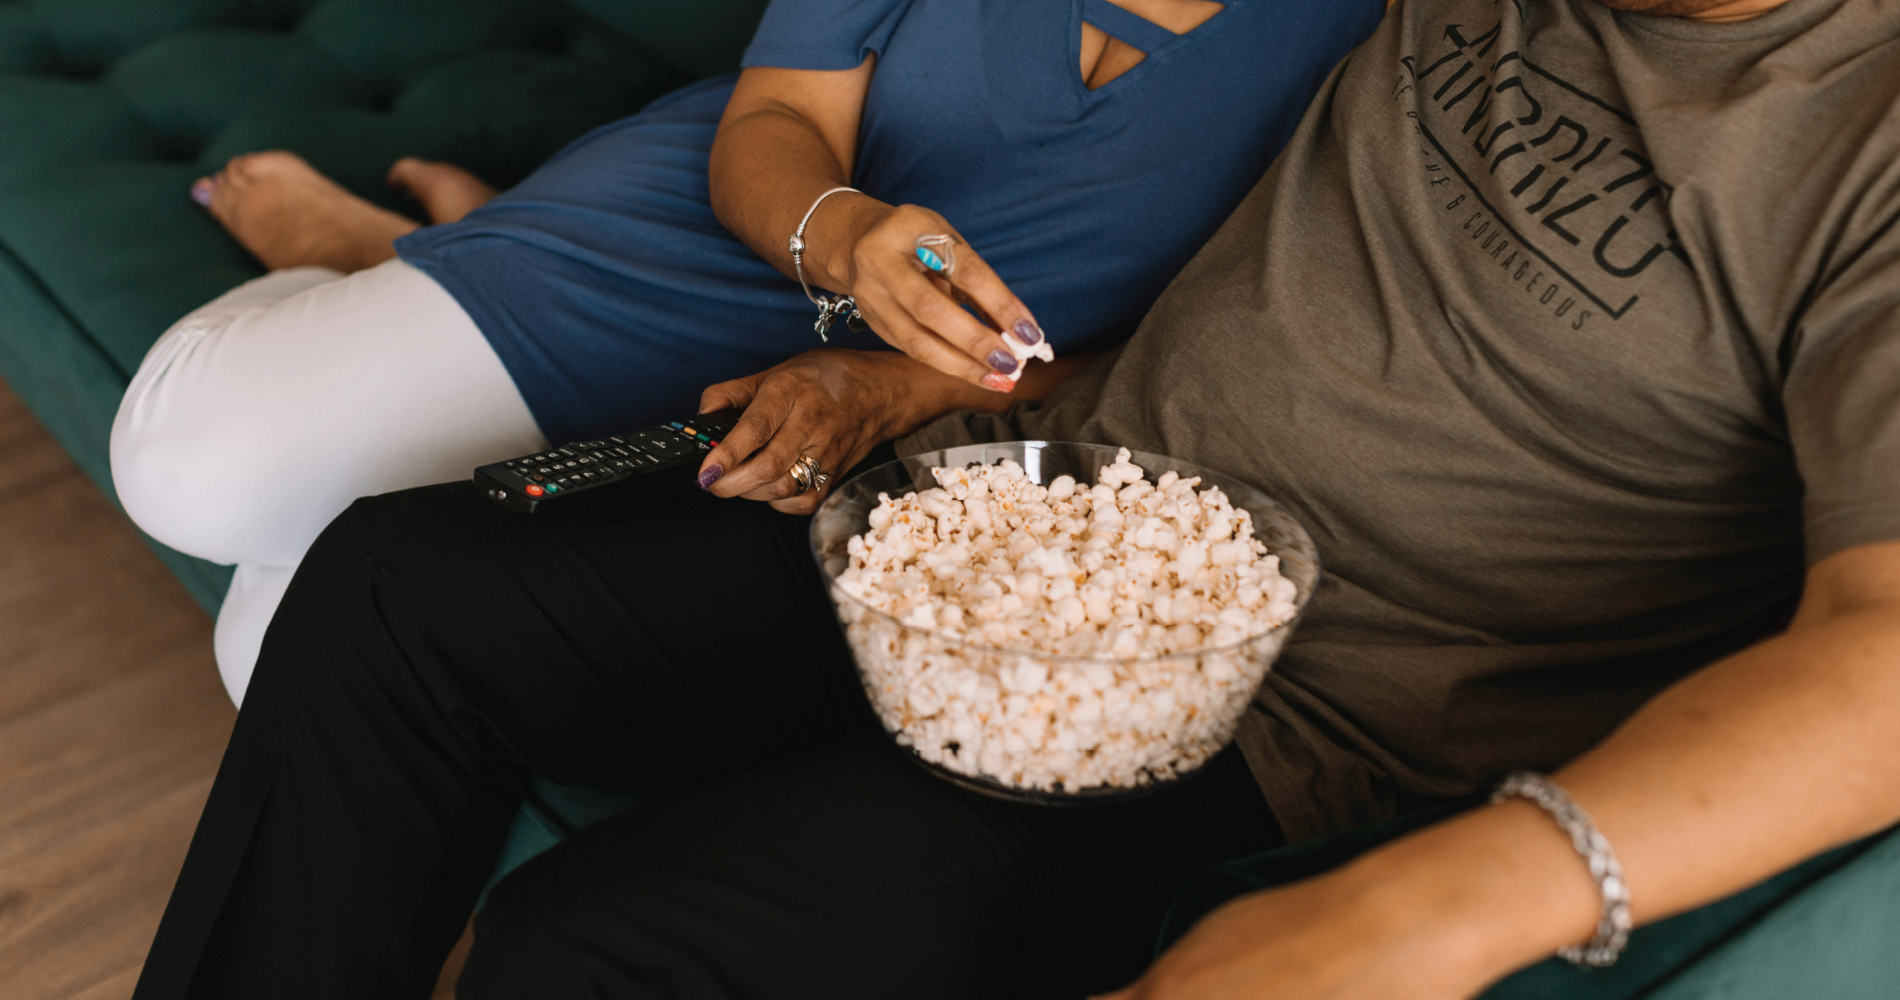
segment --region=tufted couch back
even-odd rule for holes
[[[259,266],[187,197],[189,183],[240,152],[290,148],[360,195],[401,211],[415,211],[387,190],[382,177],[395,158],[416,155],[459,163],[505,188],[583,131],[626,115],[680,83],[733,68],[767,0],[0,0],[0,371],[94,479],[110,490],[105,445],[118,398],[152,340],[188,310],[261,273]],[[167,559],[203,601],[215,608],[226,573],[165,551]]]
[[[631,111],[671,86],[734,66],[764,0],[579,0],[569,3],[522,0],[0,0],[0,73],[9,77],[6,97],[38,106],[32,134],[55,140],[0,152],[0,180],[81,158],[130,159],[213,167],[235,152],[287,144],[314,158],[328,158],[348,182],[379,181],[383,156],[401,150],[454,157],[503,184],[514,180],[579,131]]]

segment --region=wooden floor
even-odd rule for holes
[[[72,464],[11,392],[0,384],[0,658],[0,996],[10,1000],[120,1000],[129,997],[236,716],[219,682],[212,656],[210,619],[167,572],[118,511]]]

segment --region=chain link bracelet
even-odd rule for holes
[[[1523,770],[1510,773],[1490,797],[1493,804],[1512,798],[1525,798],[1547,812],[1572,840],[1573,847],[1584,858],[1601,894],[1601,908],[1595,935],[1586,943],[1559,948],[1558,956],[1577,967],[1607,967],[1615,963],[1627,945],[1632,925],[1629,889],[1609,841],[1597,829],[1591,817],[1561,788],[1544,775]]]

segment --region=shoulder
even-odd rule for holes
[[[797,69],[836,70],[856,68],[868,56],[880,52],[898,22],[910,6],[913,0],[775,0],[769,5],[742,62],[745,67],[762,66]]]

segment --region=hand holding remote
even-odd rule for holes
[[[914,380],[920,372],[953,385],[962,384],[895,352],[821,349],[802,354],[763,373],[711,386],[702,395],[701,410],[744,409],[732,429],[701,463],[698,483],[714,495],[763,501],[786,513],[810,514],[824,498],[824,489],[800,493],[790,469],[802,457],[810,457],[832,480],[861,461],[875,446],[916,426]]]

